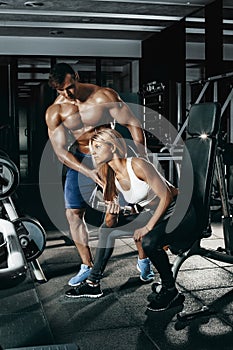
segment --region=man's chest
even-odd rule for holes
[[[80,111],[73,114],[64,116],[63,119],[63,123],[66,128],[74,132],[75,131],[84,132],[93,128],[103,125],[111,123],[111,119],[110,115],[106,109],[102,107],[96,106],[92,106],[94,107],[85,108],[81,108],[78,110]]]
[[[95,104],[91,105],[85,106],[80,106],[79,109],[80,119],[83,125],[84,126],[88,127],[89,126],[98,126],[105,123],[110,121],[111,118],[107,108],[106,107],[106,106]]]

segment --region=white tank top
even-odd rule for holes
[[[132,166],[132,158],[127,158],[126,160],[126,164],[127,170],[130,180],[130,189],[126,191],[126,190],[122,189],[121,185],[117,179],[115,179],[116,188],[122,193],[126,202],[133,204],[138,204],[143,207],[145,206],[153,200],[156,196],[155,194],[148,184],[144,181],[139,179],[134,172]]]

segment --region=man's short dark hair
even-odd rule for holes
[[[75,72],[71,66],[69,64],[65,63],[58,63],[51,68],[49,76],[49,83],[48,81],[49,86],[50,86],[55,89],[59,88],[64,82],[65,78],[67,74],[71,74],[72,78],[75,79]]]

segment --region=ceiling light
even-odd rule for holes
[[[9,27],[32,28],[51,28],[51,26],[54,28],[60,28],[57,30],[64,29],[81,29],[108,30],[135,31],[142,31],[153,32],[160,31],[166,27],[162,26],[156,26],[138,25],[104,24],[84,23],[56,22],[50,23],[52,22],[35,22],[5,21],[0,22],[0,27]]]
[[[43,16],[49,16],[47,15],[62,17],[70,17],[70,16],[74,17],[101,18],[128,19],[145,20],[174,21],[178,21],[182,19],[182,16],[159,15],[155,15],[133,14],[123,13],[93,12],[85,12],[63,11],[58,11],[40,10],[34,11],[30,9],[25,10],[17,9],[18,10],[12,9],[1,9],[0,12],[2,14],[28,15]],[[41,6],[43,5],[31,5],[32,4],[36,4],[36,2],[29,1],[24,3],[25,6],[31,6],[32,7]],[[30,4],[30,5],[26,5],[25,4]],[[42,4],[44,3],[39,3]]]
[[[40,2],[32,1],[28,1],[24,3],[25,6],[30,7],[39,7],[44,5],[44,3]]]

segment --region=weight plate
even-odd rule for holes
[[[16,219],[13,223],[15,227],[18,236],[24,253],[27,261],[31,261],[37,259],[41,255],[44,250],[46,242],[46,235],[45,231],[41,225],[36,219],[24,217]]]
[[[8,154],[4,151],[0,149],[0,158],[3,157],[9,159],[9,158]]]
[[[14,162],[9,159],[10,158],[0,157],[0,200],[2,200],[12,195],[13,193],[16,189],[19,183],[19,173],[18,169],[14,163]]]

